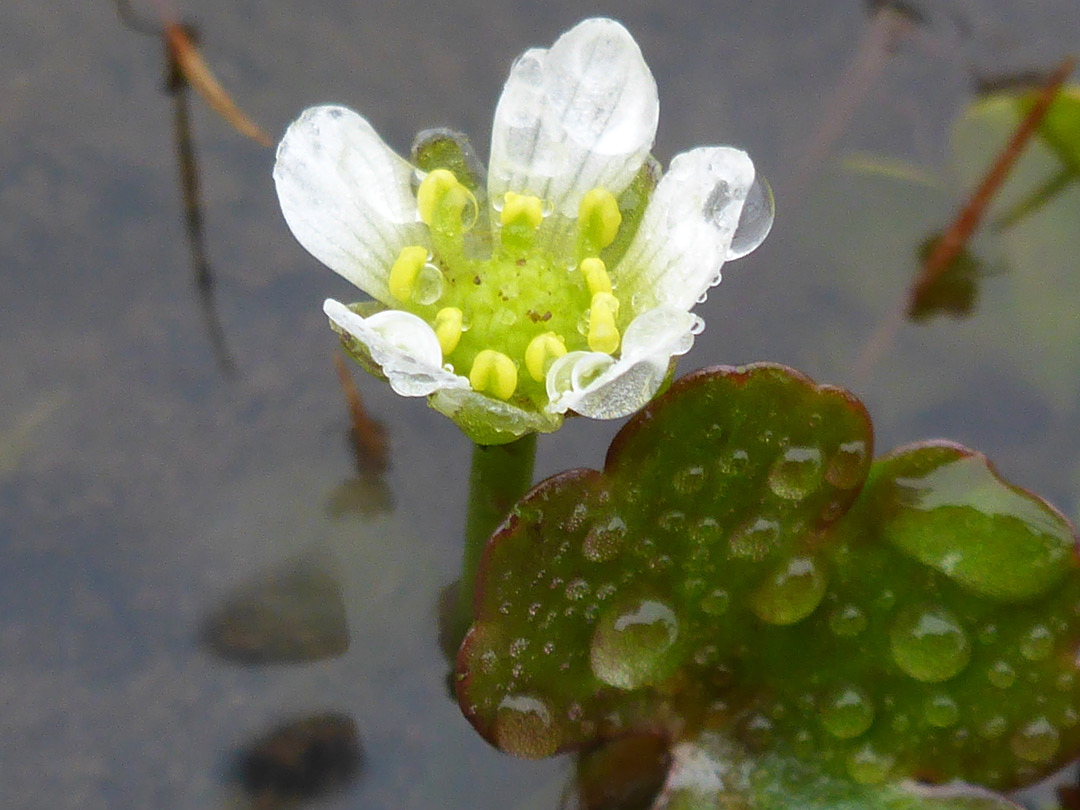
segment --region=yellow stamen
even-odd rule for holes
[[[463,314],[461,309],[454,307],[447,307],[440,310],[435,317],[434,330],[438,339],[444,357],[452,353],[459,343],[462,334]]]
[[[460,185],[457,179],[451,171],[444,169],[435,169],[427,174],[417,190],[417,201],[419,213],[422,221],[430,226],[434,218],[436,208],[439,201],[445,194]]]
[[[614,241],[622,220],[616,199],[610,191],[601,187],[596,187],[587,192],[583,197],[579,207],[579,234],[590,248],[597,251],[606,247]]]
[[[489,394],[498,399],[505,400],[512,396],[517,386],[518,373],[515,364],[506,354],[486,348],[477,354],[469,375],[470,384],[475,391]]]
[[[554,360],[566,354],[567,350],[563,338],[551,331],[537,336],[531,340],[525,352],[525,365],[531,377],[538,382],[544,381],[549,367]]]
[[[591,296],[600,293],[612,293],[612,285],[604,262],[598,258],[586,258],[581,261],[580,266]]]
[[[542,201],[537,197],[529,195],[520,195],[509,190],[504,197],[504,204],[501,214],[501,223],[505,226],[514,224],[529,225],[533,231],[539,228],[543,219],[543,208]]]
[[[619,345],[620,335],[615,322],[619,307],[619,301],[610,293],[599,292],[593,295],[591,300],[588,331],[588,345],[593,351],[611,354],[615,352]]]
[[[411,299],[412,293],[418,274],[427,261],[428,255],[427,247],[419,246],[407,246],[401,250],[390,271],[388,282],[390,294],[399,301],[406,302]]]
[[[459,182],[454,174],[446,169],[435,169],[427,174],[417,190],[417,205],[421,220],[430,227],[438,216],[441,226],[455,232],[470,229],[475,222],[477,214],[477,206],[475,197],[469,189]],[[471,206],[471,217],[468,223],[459,222],[466,207]],[[445,219],[439,215],[440,208],[451,211],[455,219]]]

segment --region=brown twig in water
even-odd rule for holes
[[[194,87],[214,111],[241,134],[268,148],[272,146],[272,141],[266,133],[242,113],[216,79],[192,41],[184,26],[174,21],[165,21],[162,33],[168,52],[189,84]]]
[[[1066,58],[1044,85],[1035,102],[964,207],[936,243],[910,292],[908,306],[909,310],[923,293],[938,280],[956,258],[980,223],[991,201],[1051,106],[1061,86],[1075,68],[1076,59]]]
[[[359,393],[344,361],[339,353],[335,353],[334,357],[342,391],[345,397],[351,420],[351,433],[358,471],[379,473],[387,469],[389,457],[389,448],[384,428],[381,423],[371,418],[364,407]]]

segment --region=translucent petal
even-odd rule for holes
[[[632,321],[625,331],[622,342],[622,359],[652,357],[666,365],[671,356],[681,356],[692,348],[695,335],[701,324],[701,319],[692,313],[672,307],[658,307],[641,314]]]
[[[346,108],[337,106],[311,107],[289,126],[278,148],[273,174],[284,218],[298,241],[314,256],[377,300],[392,304],[387,285],[388,272],[402,247],[411,244],[426,244],[426,231],[418,219],[415,200],[409,186],[413,168],[387,146],[362,116]]]
[[[388,379],[394,391],[403,396],[426,396],[439,390],[469,388],[469,381],[442,368],[442,352],[437,338],[431,327],[417,316],[398,310],[386,310],[364,319],[339,302],[329,299],[324,304],[324,311],[333,323],[361,343]]]
[[[605,354],[592,352],[572,352],[556,360],[549,370],[546,380],[550,411],[560,413],[571,410],[588,417],[599,419],[619,418],[635,412],[653,398],[665,379],[673,356],[685,354],[693,345],[694,333],[701,320],[689,312],[669,307],[660,307],[641,314],[627,328],[622,340],[622,355],[617,361]]]
[[[646,157],[654,139],[658,117],[658,102],[655,82],[632,36],[617,22],[604,18],[587,19],[560,37],[550,50],[530,49],[514,63],[496,110],[493,127],[488,186],[491,200],[501,199],[507,190],[539,196],[568,218],[575,218],[581,197],[590,189],[601,185],[617,195],[630,183]]]
[[[676,156],[654,192],[631,244],[610,275],[620,290],[620,298],[630,299],[635,314],[659,304],[689,310],[706,291],[719,280],[721,267],[729,256],[744,204],[755,180],[753,163],[744,151],[728,147],[701,147]]]
[[[511,404],[468,389],[455,388],[438,390],[430,400],[431,407],[451,418],[474,443],[488,445],[506,443],[531,432],[552,432],[561,426],[563,418],[559,415],[525,410]]]

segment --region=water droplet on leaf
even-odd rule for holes
[[[585,536],[583,547],[583,553],[586,558],[594,562],[608,561],[619,555],[627,530],[626,524],[620,516],[616,515],[605,520],[594,523]]]
[[[1020,648],[1024,657],[1032,661],[1038,661],[1047,658],[1053,650],[1054,638],[1050,630],[1043,625],[1037,625],[1031,628],[1021,641]]]
[[[826,583],[824,573],[812,557],[793,557],[773,571],[751,596],[750,605],[755,614],[764,621],[771,624],[784,625],[796,623],[810,615],[820,602],[824,594]]]
[[[1021,727],[1010,740],[1012,750],[1020,759],[1033,763],[1042,763],[1051,760],[1057,751],[1059,744],[1059,735],[1057,729],[1044,717],[1039,717]]]
[[[590,650],[591,668],[596,677],[609,685],[628,690],[655,683],[668,676],[674,661],[671,654],[678,636],[678,624],[674,611],[666,603],[653,599],[640,599],[621,609],[608,610],[600,619],[593,635]]]
[[[867,622],[865,614],[855,605],[849,604],[838,608],[831,613],[829,620],[829,625],[832,632],[839,637],[855,637],[865,629]]]
[[[874,717],[874,708],[872,702],[862,689],[852,686],[839,688],[823,702],[821,720],[823,727],[832,735],[841,739],[850,739],[860,735],[870,728]]]
[[[546,702],[536,697],[525,695],[508,695],[500,702],[495,717],[493,735],[496,743],[500,749],[517,756],[536,759],[549,756],[557,751],[562,733],[554,723],[550,709]]]
[[[893,626],[890,633],[890,643],[894,662],[909,676],[923,682],[939,682],[949,679],[958,673],[967,665],[970,655],[970,642],[955,616],[943,608],[913,608],[902,613]]]
[[[787,449],[781,457],[771,467],[768,476],[768,487],[778,497],[790,500],[801,500],[813,493],[821,483],[822,468],[821,453],[816,447],[793,447]]]
[[[779,524],[775,521],[762,517],[751,519],[735,530],[729,538],[730,556],[737,558],[759,561],[775,550],[779,543]]]
[[[923,716],[930,725],[941,728],[947,728],[955,724],[959,718],[959,708],[956,702],[948,695],[940,694],[932,697],[927,703]]]

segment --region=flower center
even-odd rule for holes
[[[619,306],[607,268],[598,254],[614,240],[622,220],[616,200],[608,190],[595,187],[583,197],[576,223],[553,213],[540,198],[509,192],[495,204],[498,223],[493,225],[491,245],[479,245],[470,231],[479,216],[475,196],[447,169],[436,169],[425,176],[416,193],[421,220],[428,226],[432,248],[416,245],[403,248],[390,271],[389,289],[402,308],[427,320],[437,335],[445,362],[460,374],[467,375],[474,390],[524,406],[541,408],[549,402],[545,379],[551,363],[568,352],[588,350],[612,354],[620,347]]]

